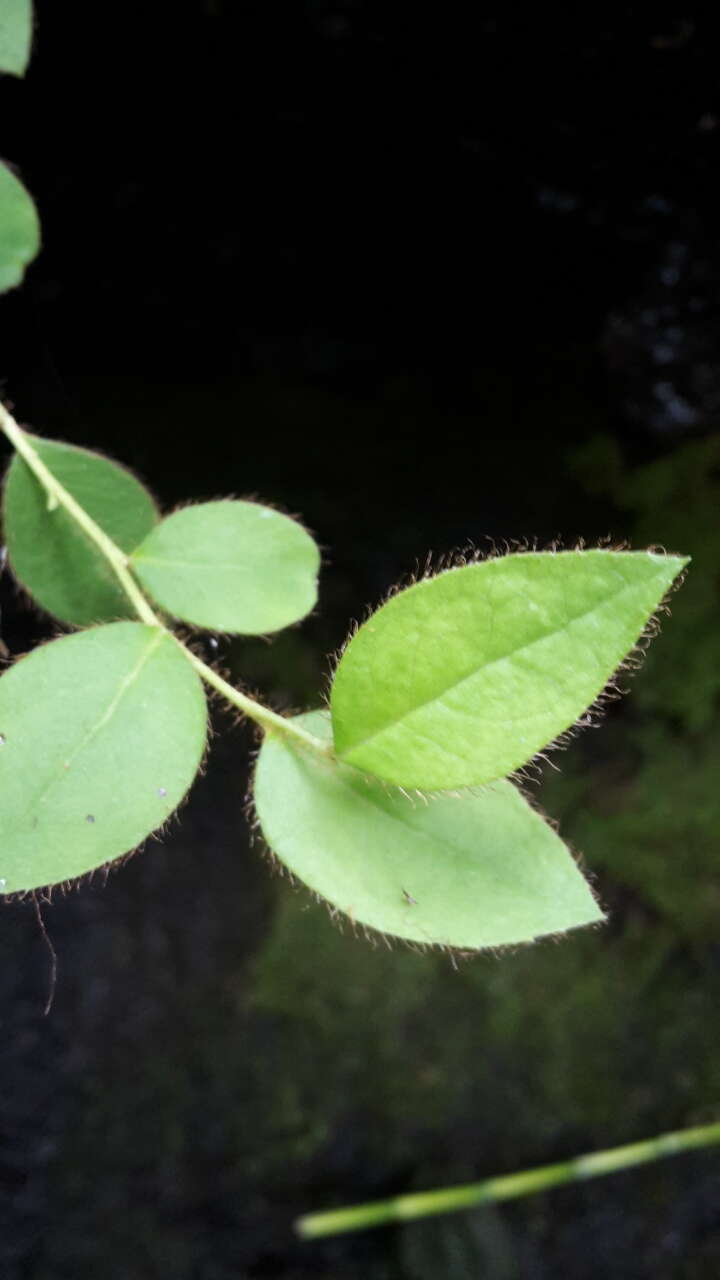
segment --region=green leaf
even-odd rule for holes
[[[576,721],[601,692],[636,641],[687,559],[657,554],[590,550],[558,553],[516,554],[451,570],[417,584],[390,599],[353,637],[339,662],[332,690],[332,718],[336,751],[343,760],[398,785],[423,789],[445,789],[485,783],[517,769]]]
[[[13,571],[22,584],[46,610],[64,622],[81,626],[135,615],[107,560],[61,506],[49,511],[46,491],[19,455],[15,456],[9,469],[4,496],[4,534]],[[131,552],[160,518],[152,497],[134,475],[116,463],[96,453],[58,442],[29,436],[41,459],[70,493],[123,551]]]
[[[79,876],[133,849],[168,818],[189,789],[203,755],[206,732],[206,706],[201,683],[171,635],[139,623],[121,622],[71,635],[45,645],[15,664],[0,680],[0,794],[2,798],[2,842],[0,846],[0,891],[6,893],[37,888]]]
[[[255,775],[255,806],[266,842],[293,874],[358,924],[415,942],[473,949],[526,941],[603,919],[590,891],[562,841],[508,780],[502,780],[476,794],[438,795],[426,801],[412,799],[274,731],[265,737]],[[317,712],[296,718],[317,737],[332,737],[327,713]]]
[[[25,269],[36,255],[40,246],[40,229],[38,216],[34,203],[23,185],[6,165],[0,162],[0,293],[12,288],[22,281]]]
[[[0,73],[9,73],[19,76],[24,75],[29,60],[32,32],[32,9],[31,0],[2,0],[0,11]]]
[[[249,502],[225,500],[193,505],[180,510],[165,519],[134,552],[131,563],[142,584],[165,610],[184,621],[211,630],[259,635],[278,630],[304,617],[316,603],[320,554],[314,541],[299,523],[265,506]]]

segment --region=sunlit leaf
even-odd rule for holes
[[[38,252],[40,245],[40,229],[38,216],[34,203],[23,185],[7,166],[0,162],[0,292],[13,288],[21,282],[26,268]]]
[[[2,0],[0,7],[0,73],[10,73],[20,77],[24,74],[29,60],[32,34],[32,7],[31,0]]]
[[[132,564],[140,581],[165,610],[188,623],[213,630],[250,634],[274,632],[304,617],[315,605],[320,555],[314,540],[297,522],[267,507],[250,502],[226,500],[193,505],[175,512],[154,529],[132,556]]]
[[[0,795],[1,799],[0,892],[7,893],[49,885],[81,875],[133,849],[168,818],[187,792],[201,761],[206,737],[206,705],[201,683],[174,640],[164,631],[138,623],[122,622],[81,632],[49,643],[18,662],[0,678]]]
[[[271,849],[299,879],[358,924],[416,942],[474,949],[530,940],[600,920],[603,916],[563,842],[507,779],[476,792],[413,800],[274,731],[267,737],[260,752],[255,779],[255,804],[264,836]],[[316,711],[297,720],[317,736],[332,737],[327,713]]]
[[[20,456],[16,454],[10,468],[4,492],[4,534],[13,571],[22,584],[46,610],[64,622],[81,626],[135,615],[108,562],[60,505],[49,511],[46,492]],[[151,495],[131,472],[101,455],[64,443],[29,437],[40,456],[61,483],[123,551],[131,552],[160,518]]]
[[[686,560],[658,554],[590,550],[555,553],[518,554],[450,570],[419,583],[393,597],[358,630],[340,659],[332,690],[332,717],[336,750],[341,759],[396,784],[412,788],[439,789],[486,783],[518,769],[577,720],[600,693],[635,643]]]

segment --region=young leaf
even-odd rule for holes
[[[304,617],[315,605],[320,556],[315,542],[297,522],[267,507],[250,502],[225,500],[193,505],[175,512],[154,529],[132,556],[132,566],[145,588],[165,610],[186,622],[213,630],[250,634],[274,632]]]
[[[23,185],[7,166],[0,162],[0,293],[17,286],[22,280],[25,269],[36,255],[40,246],[40,229],[38,216],[34,203]]]
[[[0,73],[9,73],[18,76],[23,76],[29,60],[32,31],[32,9],[31,0],[3,0],[0,10]]]
[[[576,721],[600,693],[635,642],[687,559],[657,554],[590,550],[558,553],[522,553],[458,568],[420,582],[392,598],[360,628],[345,650],[336,672],[331,699],[335,746],[341,759],[397,785],[423,789],[445,789],[485,783],[516,770]]]
[[[4,495],[4,531],[12,569],[21,583],[46,610],[64,622],[81,626],[135,615],[107,560],[60,505],[49,511],[46,491],[20,456],[16,454],[9,469]],[[131,472],[101,455],[63,443],[30,436],[31,443],[54,475],[123,551],[131,552],[160,518],[151,495]]]
[[[188,791],[203,756],[206,732],[206,705],[200,681],[171,635],[140,623],[120,622],[71,635],[47,644],[19,661],[0,680],[0,794],[2,798],[2,840],[0,846],[0,891],[6,893],[37,888],[79,876],[131,850],[164,823]]]
[[[417,802],[274,731],[267,736],[260,753],[255,776],[255,804],[265,840],[293,874],[356,923],[415,942],[473,949],[526,941],[603,919],[591,893],[564,844],[510,782],[504,779],[476,794],[441,795]],[[315,712],[297,719],[316,736],[332,737],[327,713]]]

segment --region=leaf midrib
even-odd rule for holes
[[[366,790],[357,788],[347,779],[340,777],[341,785],[351,791],[354,797],[359,797],[367,805],[399,825],[406,831],[411,831],[413,835],[431,843],[436,840],[439,846],[446,850],[456,863],[462,863],[472,858],[472,851],[443,836],[436,836],[419,828],[410,820],[396,811],[391,810],[379,799]],[[597,906],[593,895],[577,866],[567,845],[557,837],[545,819],[530,806],[524,796],[519,792],[521,798],[537,821],[552,832],[580,879],[584,882],[591,900]],[[511,876],[503,876],[502,869],[495,866],[491,870],[486,866],[484,870],[489,880],[502,890],[512,889],[516,883]],[[534,897],[542,899],[544,905],[553,905],[556,900],[556,888],[545,894],[535,886]],[[562,928],[567,931],[579,928],[592,921],[593,916],[581,922],[564,926],[556,925],[556,929]],[[454,945],[438,937],[427,939],[432,946]],[[534,932],[531,936],[523,940],[527,942],[549,934]],[[475,942],[474,946],[481,949],[491,944]],[[417,919],[423,920],[422,912],[418,911]],[[598,913],[598,920],[602,918],[602,913]],[[369,923],[370,928],[377,927]],[[340,910],[344,909],[336,903]]]
[[[69,768],[77,757],[90,743],[112,718],[125,694],[138,678],[144,667],[164,638],[163,630],[158,630],[156,635],[152,636],[146,648],[133,667],[123,679],[104,712],[97,722],[90,728],[72,751],[61,763],[59,767],[48,780],[40,792],[33,800],[22,820],[24,821],[33,809],[42,805],[49,793],[59,780],[67,775]]]
[[[431,842],[435,840],[457,860],[462,861],[472,858],[472,850],[461,845],[443,835],[436,836],[418,827],[406,816],[387,806],[379,797],[375,797],[366,785],[357,786],[354,779],[344,777],[340,773],[339,780],[341,786],[370,807],[417,836]],[[534,817],[552,833],[552,828],[529,804],[512,782],[508,782],[518,793]],[[499,885],[505,887],[512,884],[512,876],[509,881],[496,868],[490,877]],[[506,779],[496,779],[481,790],[489,789]],[[556,837],[569,858],[572,857],[566,845]],[[365,782],[358,770],[358,783]],[[412,800],[408,797],[408,807],[412,809]],[[299,750],[291,748],[299,756]],[[392,797],[388,796],[388,801],[392,804]],[[340,767],[346,769],[350,766],[345,766]]]
[[[500,657],[479,665],[467,675],[450,681],[430,697],[418,703],[394,719],[390,719],[361,738],[355,740],[339,754],[347,758],[360,747],[400,725],[422,709],[438,701],[448,692],[477,677],[479,671],[487,671],[501,663],[506,662],[518,653],[528,651],[549,638],[567,629],[570,624],[590,615],[627,591],[635,590],[638,583],[631,583],[625,580],[624,585],[609,593],[600,604],[596,604],[567,618],[563,627],[547,631],[542,635],[529,642],[518,645]],[[647,580],[647,584],[662,576],[658,574]]]

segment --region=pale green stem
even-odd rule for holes
[[[62,506],[100,551],[111,566],[139,618],[146,624],[161,628],[172,636],[190,663],[206,682],[218,691],[223,697],[266,730],[277,730],[293,737],[325,755],[333,753],[331,746],[236,689],[180,642],[155,613],[130,572],[128,558],[56,478],[41,458],[32,443],[32,437],[22,430],[7,410],[0,403],[0,428],[43,486],[47,494],[49,511]]]
[[[59,505],[64,507],[90,540],[94,542],[111,566],[140,619],[149,625],[158,626],[162,625],[132,577],[127,566],[127,558],[120,548],[112,541],[56,478],[40,457],[32,443],[32,438],[23,431],[4,407],[0,403],[0,427],[44,487],[48,496],[48,510],[54,510]]]
[[[205,681],[214,688],[225,698],[259,724],[266,731],[274,729],[292,736],[325,755],[332,755],[332,746],[312,735],[302,728],[236,689],[188,649],[181,645],[186,656]]]
[[[370,1202],[307,1215],[297,1220],[295,1229],[302,1238],[310,1239],[411,1221],[428,1216],[463,1210],[490,1202],[502,1201],[544,1191],[567,1183],[601,1176],[640,1164],[720,1142],[720,1122],[709,1125],[663,1134],[647,1140],[577,1157],[566,1161],[460,1186],[403,1195],[381,1201]]]

